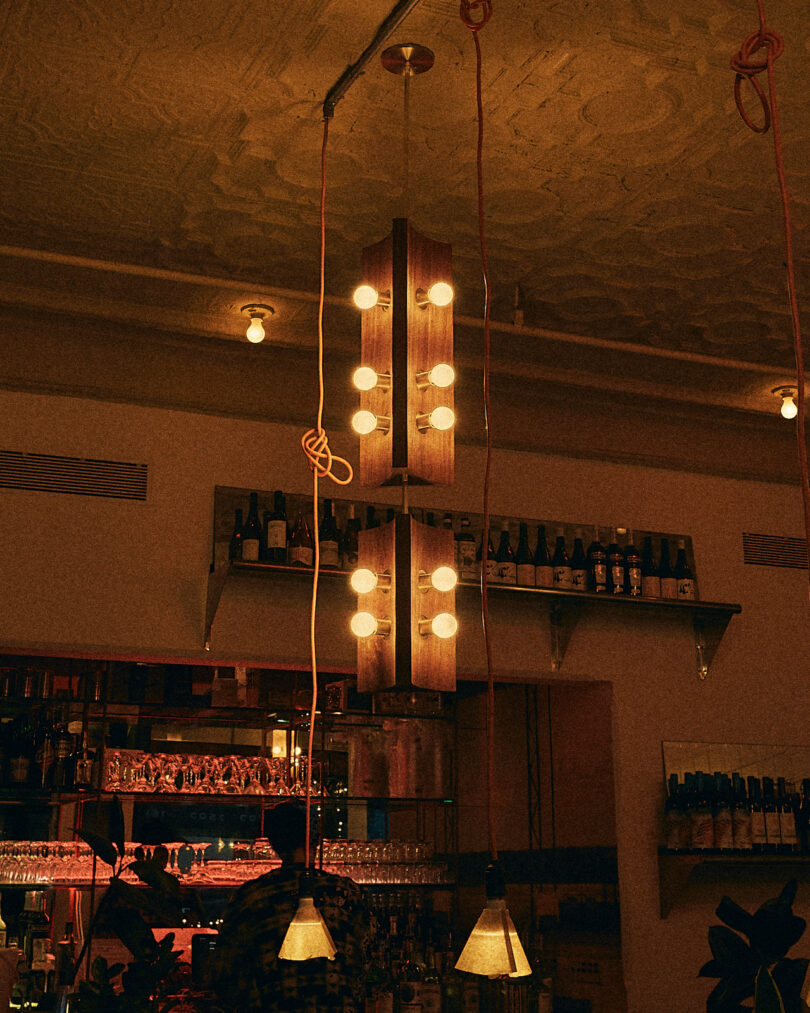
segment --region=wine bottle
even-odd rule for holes
[[[509,524],[508,520],[502,520],[500,538],[496,556],[497,564],[497,582],[506,585],[515,585],[517,581],[515,557],[510,540]]]
[[[779,852],[782,844],[779,815],[776,804],[773,779],[765,776],[762,779],[763,806],[765,823],[766,841],[765,852],[770,854]]]
[[[414,1013],[422,1011],[421,991],[422,975],[419,967],[412,954],[412,942],[407,936],[403,943],[403,961],[400,971],[398,986],[399,1009],[405,1013]]]
[[[320,566],[327,569],[339,569],[339,534],[333,511],[333,501],[329,498],[325,498],[324,501],[322,522],[319,531],[319,542]]]
[[[76,953],[75,940],[72,920],[65,923],[64,937],[57,943],[56,964],[57,985],[64,986],[73,985]]]
[[[87,728],[82,731],[81,747],[76,757],[74,767],[74,783],[77,788],[97,787],[97,769],[95,761],[95,750],[90,748]]]
[[[564,528],[560,526],[557,531],[554,554],[552,558],[553,580],[554,587],[558,589],[572,589],[573,583],[570,561],[566,550]]]
[[[595,526],[592,541],[588,548],[587,555],[587,589],[594,593],[603,593],[607,591],[607,554],[600,540],[598,526]]]
[[[607,549],[608,565],[608,592],[614,594],[623,594],[625,589],[625,563],[623,551],[618,541],[617,529],[612,527],[610,542]]]
[[[551,588],[554,584],[554,574],[551,557],[546,540],[546,525],[539,524],[537,531],[537,544],[534,558],[535,572],[535,586],[545,588]]]
[[[348,507],[348,512],[340,548],[341,567],[344,571],[352,572],[358,567],[358,539],[357,535],[360,522],[355,516],[355,505],[351,502]]]
[[[515,553],[516,581],[518,585],[535,587],[535,567],[533,558],[529,548],[528,533],[528,524],[520,521],[518,545]]]
[[[739,773],[732,773],[732,786],[734,801],[732,812],[734,843],[735,851],[752,851],[751,805],[746,795],[745,782]]]
[[[436,966],[435,956],[433,948],[429,945],[426,949],[425,962],[425,968],[422,979],[421,987],[422,1013],[439,1013],[442,1009],[442,988],[441,977]]]
[[[10,785],[17,787],[21,787],[30,783],[32,772],[33,741],[27,725],[23,719],[19,719],[19,723],[15,723],[15,727],[9,751],[8,778]]]
[[[247,519],[242,530],[242,561],[257,562],[260,558],[261,532],[258,510],[258,496],[257,492],[250,492],[249,506]]]
[[[301,511],[299,511],[292,529],[287,554],[288,565],[294,566],[309,567],[313,566],[313,546],[309,526]]]
[[[692,832],[692,847],[697,850],[712,850],[714,846],[714,824],[711,795],[705,774],[701,771],[695,771],[696,794],[691,812]]]
[[[804,854],[810,853],[810,778],[804,778],[802,781],[801,797],[797,819],[797,829],[799,840],[800,851]]]
[[[732,806],[731,801],[731,788],[729,779],[727,775],[716,772],[714,777],[715,787],[715,799],[713,807],[713,814],[715,843],[715,849],[721,851],[731,851],[734,847]]]
[[[33,957],[35,941],[48,939],[50,926],[46,908],[47,900],[47,893],[43,890],[26,891],[24,902],[24,908],[20,915],[18,928],[19,934],[19,944],[25,955],[26,962],[30,968]]]
[[[779,777],[777,781],[777,810],[779,815],[780,833],[782,846],[781,851],[787,854],[795,853],[798,849],[798,843],[794,805],[790,797],[794,792],[788,790],[788,786],[785,778]]]
[[[456,569],[460,580],[467,581],[474,581],[478,579],[479,573],[476,567],[476,548],[475,539],[472,533],[469,517],[464,516],[461,519],[459,532],[455,535],[456,561]]]
[[[73,768],[71,762],[74,744],[73,737],[68,730],[66,716],[61,713],[57,723],[54,742],[54,759],[53,786],[56,791],[70,789],[73,785]]]
[[[677,587],[677,599],[682,600],[693,600],[697,599],[697,593],[695,581],[686,559],[685,540],[679,538],[674,575]]]
[[[684,806],[684,800],[679,782],[677,773],[671,773],[668,780],[668,793],[665,803],[664,822],[664,843],[667,850],[675,852],[683,850],[688,844],[687,839],[688,835],[684,826],[687,817]]]
[[[487,584],[498,584],[498,568],[497,557],[490,532],[487,536],[486,549],[484,551],[484,536],[482,532],[482,540],[478,548],[477,557],[477,561],[484,570]]]
[[[272,513],[268,516],[265,532],[265,540],[266,548],[265,553],[267,562],[283,566],[287,561],[287,553],[288,533],[285,496],[277,489],[274,493],[274,505]]]
[[[677,582],[671,568],[668,537],[661,537],[661,545],[658,574],[659,574],[660,589],[662,598],[678,598]]]
[[[625,592],[632,597],[642,596],[642,572],[641,557],[634,543],[633,531],[629,528],[624,555],[625,559]]]
[[[657,563],[653,555],[652,536],[645,536],[643,543],[641,557],[642,596],[656,598],[661,598],[661,586]]]
[[[241,508],[235,509],[235,522],[229,545],[229,561],[241,561],[242,557],[242,541],[243,519],[243,512]]]
[[[571,557],[571,562],[572,586],[574,590],[585,591],[587,588],[587,562],[584,549],[581,528],[576,528],[574,534],[573,550]]]
[[[753,776],[747,776],[748,792],[751,803],[751,828],[752,850],[757,853],[765,853],[767,846],[767,835],[765,815],[759,779]]]
[[[55,754],[52,729],[45,725],[40,725],[36,737],[36,743],[34,755],[34,760],[36,768],[35,783],[40,789],[50,789],[53,785],[53,769]]]
[[[261,524],[260,557],[260,561],[268,563],[267,538],[268,528],[272,514],[270,510],[264,510],[262,514]]]

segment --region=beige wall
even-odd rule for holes
[[[809,663],[807,574],[742,565],[741,531],[801,536],[801,509],[797,489],[623,465],[500,451],[495,459],[492,513],[679,531],[692,535],[703,598],[742,603],[743,613],[733,619],[706,682],[698,682],[689,621],[680,616],[630,619],[606,612],[586,615],[575,632],[560,674],[550,672],[547,626],[538,610],[526,604],[493,607],[495,664],[500,676],[612,682],[616,818],[623,924],[623,954],[631,1013],[677,1013],[702,1009],[709,986],[694,976],[707,954],[706,931],[721,890],[715,887],[679,906],[663,921],[659,918],[656,852],[662,784],[660,747],[662,739],[810,742],[810,707],[803,687]],[[297,445],[300,433],[284,426],[90,401],[0,392],[4,448],[149,463],[150,487],[147,503],[0,490],[0,589],[0,640],[4,648],[88,649],[203,658],[201,646],[214,484],[307,492],[310,474]],[[248,580],[226,589],[214,633],[212,657],[295,663],[306,659],[306,581],[282,594],[267,582]],[[417,490],[413,499],[441,508],[479,510],[482,453],[478,448],[457,447],[457,482],[451,489]],[[324,666],[351,667],[353,646],[344,628],[345,591],[332,584],[326,588],[318,637]],[[474,601],[460,599],[459,672],[480,674],[483,664]],[[768,895],[779,883],[728,887],[741,902],[752,903]],[[333,435],[334,449],[356,459],[356,443],[341,434]],[[638,431],[627,436],[634,448],[654,453]],[[800,890],[800,910],[807,916],[809,886]],[[361,488],[352,488],[354,499],[373,498]]]

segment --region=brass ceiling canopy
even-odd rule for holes
[[[424,73],[432,68],[434,64],[434,53],[426,47],[412,43],[394,45],[384,50],[381,56],[382,66],[391,73],[401,76],[413,76]]]

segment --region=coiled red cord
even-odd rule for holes
[[[489,847],[493,863],[498,858],[493,811],[494,781],[494,677],[488,606],[486,557],[490,523],[489,500],[493,443],[491,421],[490,382],[490,333],[491,287],[484,222],[483,146],[484,132],[482,89],[482,56],[478,33],[492,17],[492,0],[460,0],[460,19],[473,33],[476,56],[476,93],[478,130],[476,164],[477,170],[478,226],[484,285],[484,368],[483,383],[486,442],[486,455],[483,492],[483,515],[481,581],[482,620],[487,666],[487,816]],[[481,11],[477,20],[473,15],[475,10]]]
[[[804,512],[805,535],[810,563],[810,486],[805,431],[805,377],[802,340],[796,290],[790,205],[785,176],[780,125],[773,63],[784,51],[784,42],[781,36],[767,28],[763,0],[757,0],[759,19],[759,30],[746,38],[731,63],[736,75],[734,89],[736,103],[742,119],[749,128],[758,133],[765,133],[773,125],[774,153],[783,217],[785,240],[787,285],[792,325],[793,344],[797,379],[797,411],[796,424],[797,448]],[[741,97],[741,84],[744,77],[754,88],[763,108],[764,120],[761,126],[755,125],[744,109]],[[756,77],[763,71],[767,71],[768,91],[767,96]],[[766,59],[757,61],[752,58],[763,49]],[[810,564],[807,575],[810,580]]]

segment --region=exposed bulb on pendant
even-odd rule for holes
[[[354,414],[351,421],[351,425],[355,432],[361,435],[367,435],[378,429],[386,433],[390,426],[390,419],[383,416],[378,416],[368,410],[362,409]]]
[[[241,308],[241,312],[250,317],[250,322],[246,330],[246,337],[252,343],[259,343],[264,340],[266,333],[263,322],[265,318],[273,315],[275,311],[272,307],[266,304],[247,304]]]

